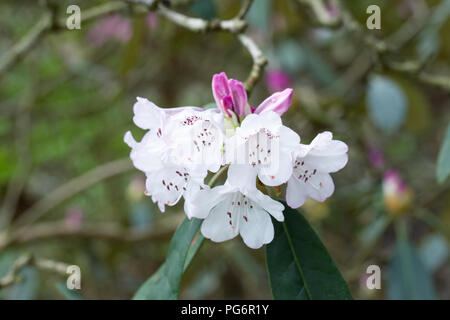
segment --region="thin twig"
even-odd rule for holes
[[[131,169],[132,165],[128,158],[114,161],[108,163],[100,166],[62,185],[39,201],[21,215],[16,221],[16,225],[22,225],[34,222],[44,214],[58,205],[81,191],[94,184],[116,175],[123,173]]]
[[[46,31],[50,29],[52,21],[52,18],[50,14],[45,14],[39,21],[36,25],[32,27],[28,33],[17,43],[10,48],[0,59],[0,76],[4,75],[5,73],[29,51],[33,48],[35,44],[39,41]]]
[[[98,240],[111,242],[124,243],[140,243],[150,241],[166,240],[180,222],[183,216],[173,215],[173,218],[168,220],[156,229],[152,229],[146,230],[134,228],[126,228],[114,223],[104,223],[97,225],[83,225],[79,227],[74,227],[68,224],[64,221],[52,222],[47,222],[18,228],[9,232],[0,233],[0,252],[6,248],[13,245],[18,245],[35,244],[42,241],[52,240],[57,239],[62,241],[73,239]]]
[[[21,270],[28,266],[33,266],[40,270],[45,271],[56,273],[65,276],[67,269],[69,265],[65,263],[46,259],[35,258],[29,254],[25,254],[27,255],[20,256],[13,264],[10,270],[4,277],[0,278],[0,289],[3,289],[16,283],[21,281],[23,279],[20,275]]]
[[[257,81],[258,81],[262,74],[263,69],[267,63],[267,60],[260,49],[251,38],[244,34],[239,34],[238,37],[242,45],[247,49],[251,56],[253,60],[253,66],[251,71],[245,83],[245,88],[248,93],[252,91]]]

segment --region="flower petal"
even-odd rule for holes
[[[212,81],[212,90],[215,101],[220,111],[225,114],[225,110],[223,108],[222,103],[222,99],[226,96],[230,95],[230,90],[228,84],[228,79],[225,73],[223,71],[222,73],[214,75]]]
[[[212,209],[202,224],[201,229],[203,236],[215,242],[220,242],[228,240],[234,238],[238,234],[239,230],[238,226],[239,220],[239,213],[235,210],[231,210],[231,196],[229,195],[226,199],[220,202],[215,206]]]
[[[231,164],[228,170],[227,182],[226,183],[232,186],[237,187],[241,190],[256,190],[256,179],[257,171],[253,167],[249,165],[239,164]]]
[[[270,96],[259,105],[256,109],[254,113],[259,114],[268,111],[273,111],[280,115],[284,114],[288,110],[291,105],[292,101],[293,89],[289,88],[279,92],[275,93]]]
[[[146,99],[145,98],[137,97],[137,102],[133,106],[134,115],[133,120],[136,125],[141,128],[144,129],[156,130],[156,129],[161,127],[162,120],[164,116],[162,109],[158,107],[153,103]]]
[[[273,155],[270,165],[267,167],[260,167],[258,174],[258,178],[267,186],[278,186],[285,183],[289,179],[292,174],[292,155],[288,152],[279,151],[278,155]]]
[[[308,197],[306,188],[302,182],[298,180],[294,177],[291,177],[288,182],[286,192],[286,201],[288,205],[292,208],[297,208],[303,205]]]
[[[249,247],[253,249],[258,249],[263,245],[269,243],[273,240],[274,236],[274,229],[273,224],[269,215],[264,209],[255,206],[253,209],[249,209],[241,215],[240,220],[239,232],[245,244]]]
[[[235,113],[239,116],[241,116],[245,115],[245,112],[248,101],[246,91],[243,85],[240,81],[234,79],[230,79],[228,82],[231,93],[231,95],[233,103],[233,108]]]
[[[284,207],[281,203],[264,194],[258,190],[255,191],[255,192],[247,194],[247,197],[251,200],[256,203],[271,215],[277,220],[281,222],[282,221],[284,221],[284,214],[283,216]]]

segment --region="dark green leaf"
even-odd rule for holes
[[[201,244],[197,243],[202,241],[204,237],[199,237],[195,243],[192,243],[199,230],[202,221],[194,218],[190,220],[186,218],[177,229],[170,243],[167,257],[165,262],[138,290],[133,299],[141,300],[174,299],[178,299],[180,281],[185,268],[186,261],[191,262],[193,254],[188,252],[192,246],[195,254]]]
[[[274,240],[267,247],[266,252],[267,266],[273,295],[275,299],[353,299],[347,285],[326,249],[312,228],[304,217],[295,210],[288,208],[285,204],[285,221],[281,223],[274,220],[275,234]]]

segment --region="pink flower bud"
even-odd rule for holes
[[[383,178],[383,193],[384,201],[385,205],[390,212],[397,215],[403,213],[409,209],[412,203],[413,195],[412,189],[404,182],[397,171],[393,170],[388,170],[385,174]]]
[[[233,110],[238,116],[242,116],[245,115],[245,110],[248,102],[247,101],[247,96],[246,91],[242,83],[239,81],[232,79],[230,79],[228,83],[230,89],[231,95],[233,102]]]
[[[256,109],[254,113],[259,114],[265,111],[273,111],[280,115],[284,114],[288,110],[291,105],[292,101],[293,89],[289,88],[280,92],[274,93],[260,104]]]

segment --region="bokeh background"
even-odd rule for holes
[[[132,106],[137,96],[145,97],[163,107],[187,105],[204,106],[213,101],[210,85],[213,73],[225,71],[230,77],[244,81],[250,72],[252,59],[232,34],[218,32],[194,33],[177,26],[154,13],[127,9],[83,23],[81,30],[58,30],[47,32],[18,60],[0,74],[0,277],[7,275],[16,260],[24,255],[79,265],[82,271],[82,290],[70,291],[65,288],[66,276],[30,265],[19,270],[20,281],[0,290],[0,298],[8,299],[128,299],[163,262],[171,235],[184,217],[181,203],[162,214],[144,193],[144,175],[131,166],[128,147],[123,142],[123,134],[130,129],[138,139],[144,134],[132,123]],[[345,169],[333,175],[337,191],[325,204],[309,200],[301,209],[322,239],[357,299],[450,299],[450,266],[448,262],[450,226],[449,168],[450,132],[446,133],[450,117],[450,22],[450,0],[345,0],[338,8],[335,1],[317,1],[325,5],[327,21],[321,21],[305,0],[256,0],[246,18],[249,24],[246,32],[261,48],[269,62],[250,98],[250,103],[256,105],[273,92],[289,87],[295,88],[293,105],[283,117],[284,123],[299,133],[304,143],[308,143],[320,132],[329,130],[349,145],[349,161]],[[182,280],[181,298],[200,299],[271,299],[266,272],[264,250],[250,250],[238,238],[220,245],[206,241]],[[68,4],[78,4],[82,11],[103,4],[108,1],[7,1],[0,2],[0,65],[11,48],[30,33],[49,8],[64,20]],[[173,10],[209,20],[232,18],[239,10],[241,1],[167,0]],[[367,290],[365,269],[372,264],[381,266],[382,290]],[[367,7],[373,3],[381,7],[381,30],[366,29]],[[336,22],[349,17],[359,24]]]

